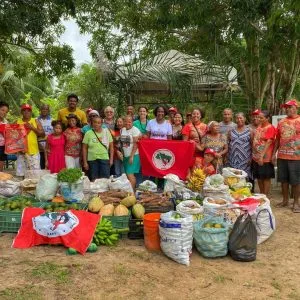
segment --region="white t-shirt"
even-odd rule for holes
[[[149,121],[146,128],[147,132],[150,132],[150,138],[152,139],[167,140],[167,136],[170,135],[172,135],[172,127],[170,123],[166,121],[165,121],[162,123],[157,123],[156,119],[153,119]]]
[[[133,138],[141,135],[141,133],[139,129],[133,126],[131,129],[127,130],[125,127],[121,129],[120,136],[120,141],[123,152],[125,157],[130,157],[133,147]],[[139,153],[137,148],[135,155]]]

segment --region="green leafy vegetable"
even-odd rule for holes
[[[59,172],[57,176],[58,181],[61,182],[74,183],[78,181],[82,176],[82,173],[81,169],[77,168],[72,168],[68,169],[64,169]]]

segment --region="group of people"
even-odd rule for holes
[[[300,117],[297,113],[298,103],[293,99],[284,104],[287,116],[280,121],[276,129],[270,122],[270,114],[266,111],[255,110],[251,114],[251,121],[248,125],[244,113],[239,112],[234,115],[230,108],[224,109],[222,122],[211,121],[207,124],[203,123],[204,111],[199,108],[195,108],[184,117],[174,106],[168,109],[163,105],[158,105],[154,110],[154,119],[148,120],[148,107],[140,106],[135,116],[133,106],[128,106],[124,117],[115,118],[115,110],[110,106],[105,107],[102,115],[96,110],[90,108],[85,112],[77,107],[78,103],[78,95],[70,94],[67,99],[68,106],[58,112],[57,120],[51,120],[49,106],[41,105],[39,118],[33,118],[31,105],[25,104],[21,106],[21,118],[17,120],[17,124],[24,124],[27,132],[28,149],[26,153],[19,153],[17,161],[17,175],[23,176],[26,169],[34,169],[47,168],[54,174],[65,168],[83,167],[92,182],[98,178],[107,178],[111,175],[119,176],[125,172],[133,188],[143,180],[138,149],[138,141],[143,138],[166,140],[173,140],[192,141],[195,145],[194,161],[189,170],[188,177],[195,168],[202,168],[206,174],[210,175],[221,172],[224,165],[243,170],[247,173],[249,182],[257,179],[260,192],[269,195],[271,179],[275,177],[274,166],[276,159],[278,168],[278,181],[282,183],[283,201],[280,205],[287,206],[289,201],[289,184],[292,185],[294,201],[293,212],[300,212],[299,202],[300,184]],[[5,117],[10,107],[6,103],[0,102],[0,123],[6,123]],[[4,139],[0,132],[0,171],[3,166],[3,162],[5,158],[4,147]]]

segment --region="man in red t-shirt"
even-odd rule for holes
[[[282,187],[283,201],[277,206],[283,207],[288,206],[289,200],[289,183],[292,187],[292,191],[294,199],[293,212],[300,212],[299,200],[300,190],[300,116],[297,114],[298,102],[294,99],[286,102],[283,106],[285,108],[287,117],[281,120],[278,125],[276,142],[273,153],[273,159],[274,159],[277,151],[278,182],[281,182]]]

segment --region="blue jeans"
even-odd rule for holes
[[[110,167],[109,160],[108,160],[96,159],[98,160],[88,161],[89,169],[89,177],[90,181],[94,181],[95,179],[102,178],[109,178],[110,174]]]
[[[121,160],[117,159],[115,160],[114,161],[114,176],[115,174],[118,178],[119,177],[124,173],[125,173],[123,165],[123,162]]]

